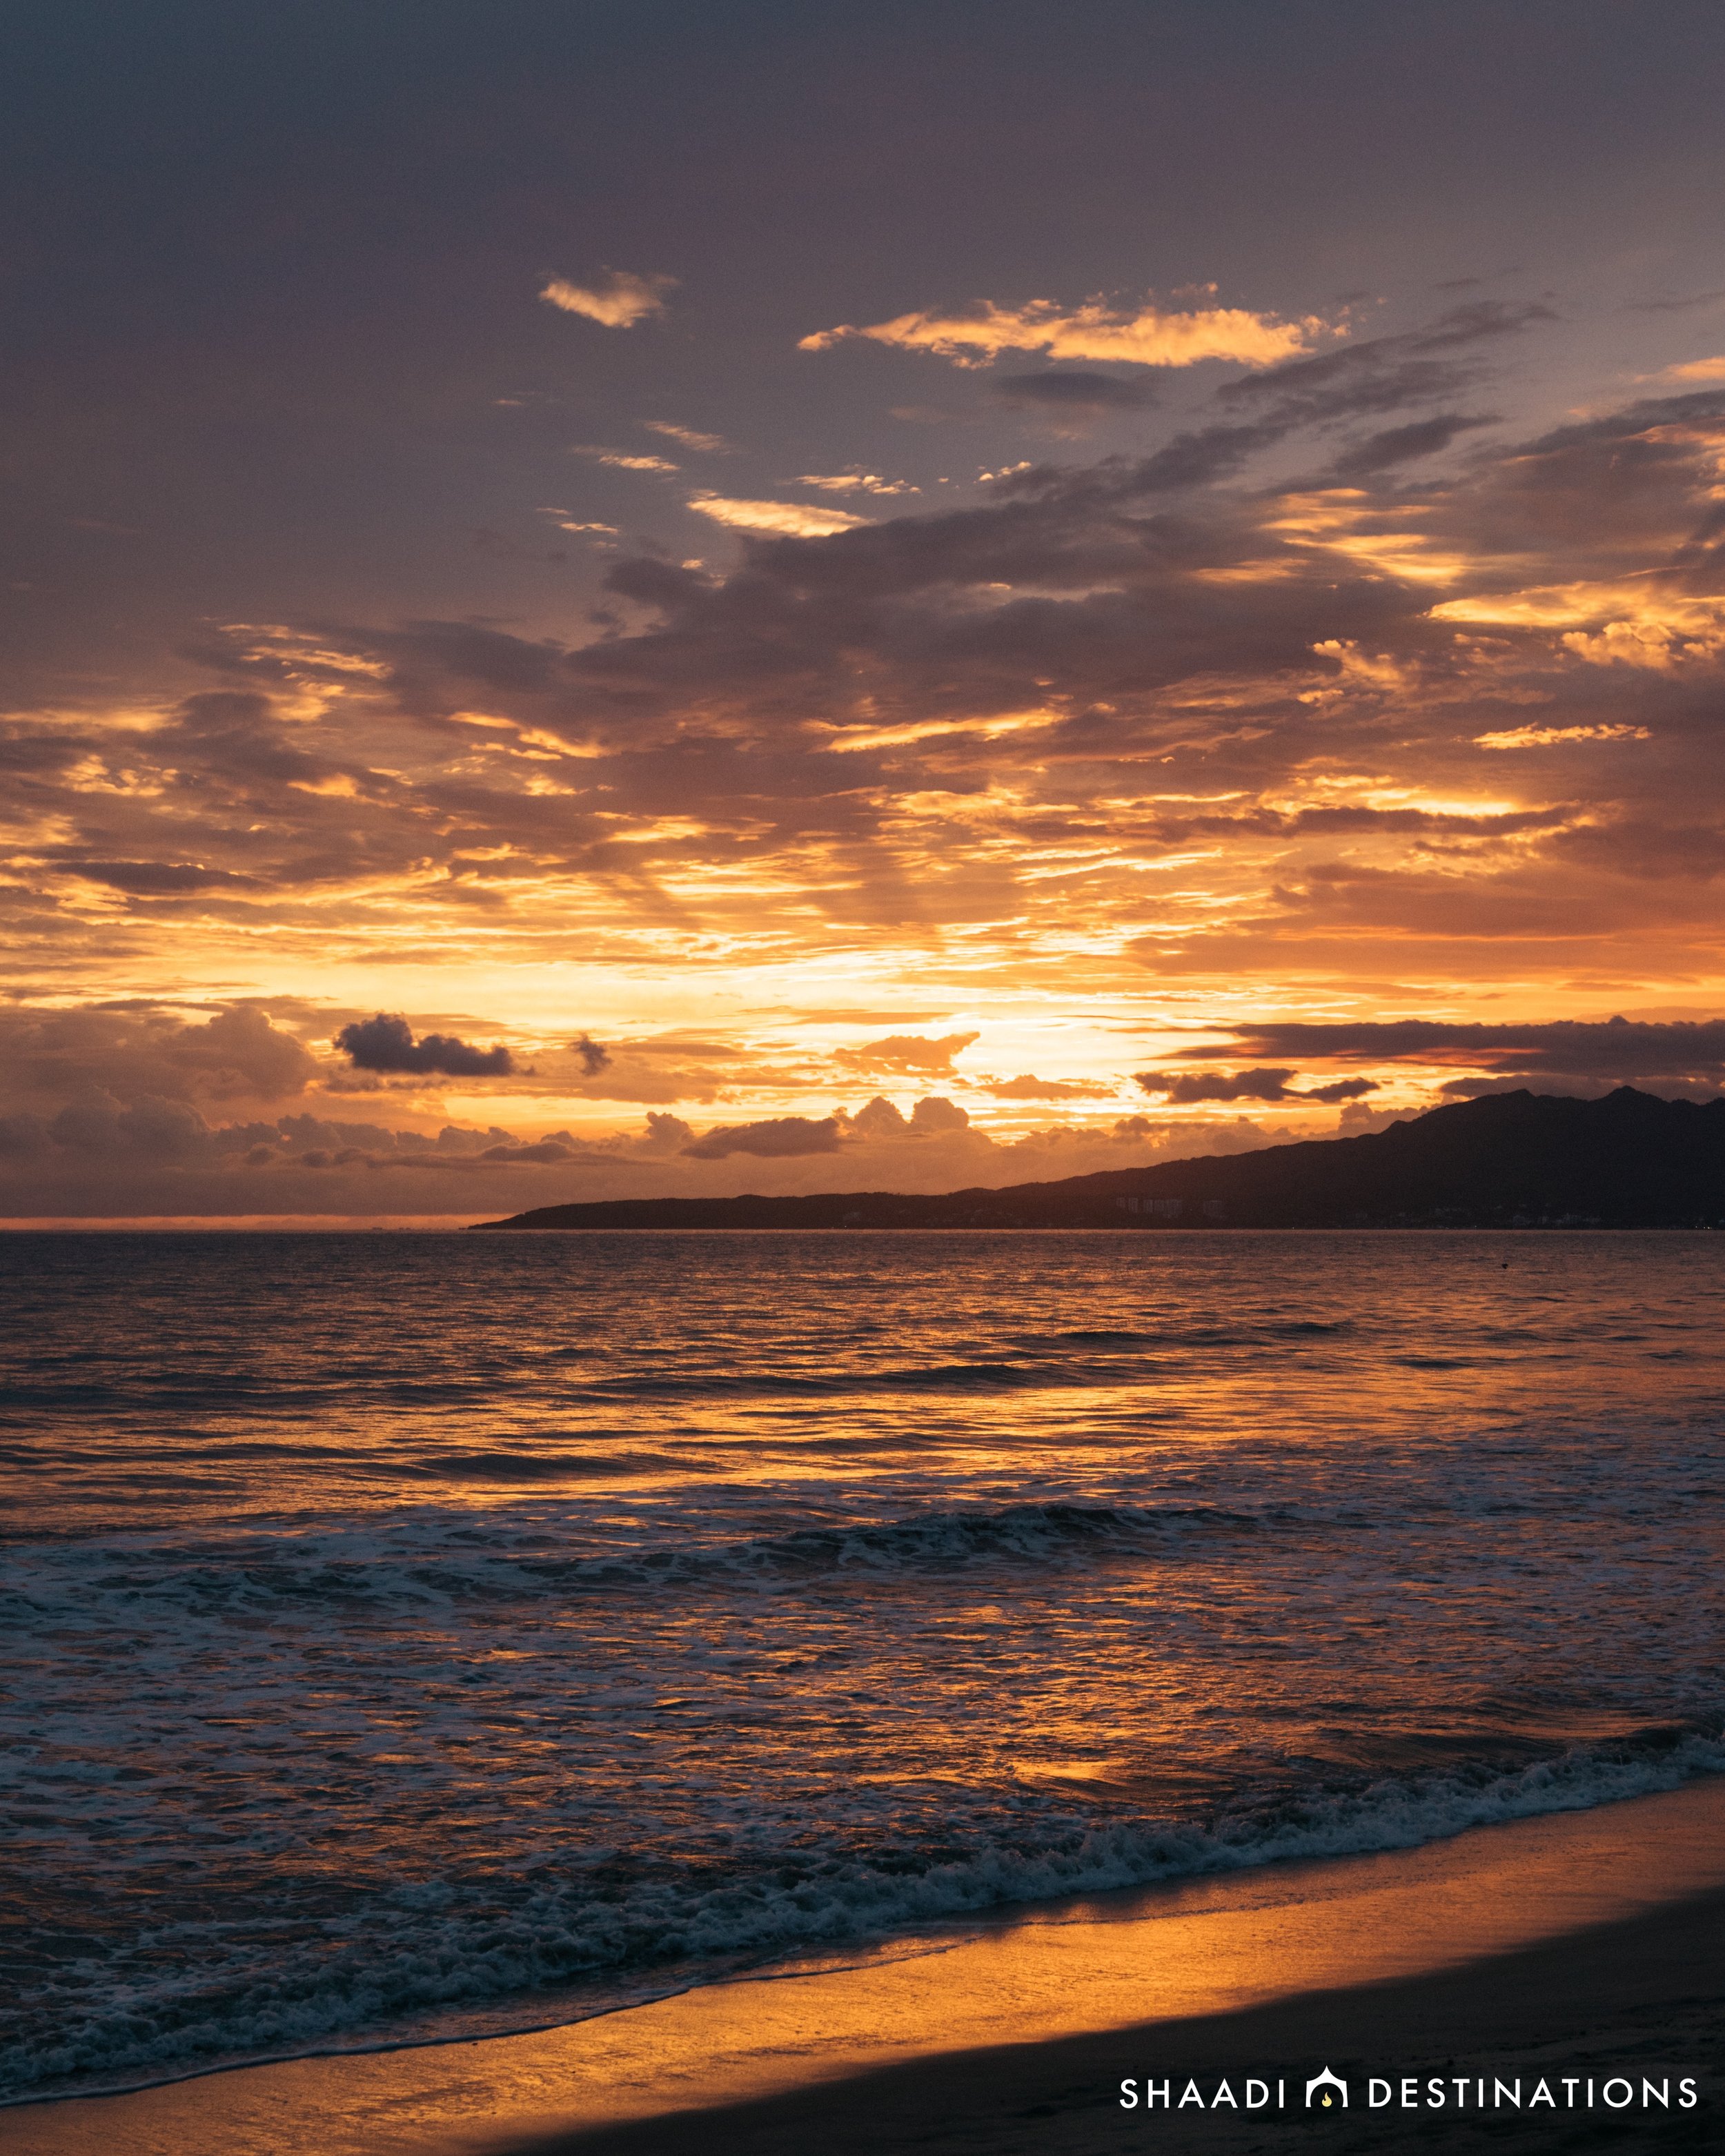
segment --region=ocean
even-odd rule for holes
[[[17,1235],[3,1238],[4,1964],[0,2086],[8,2098],[133,2086],[240,2061],[541,2026],[732,1974],[909,1943],[1021,1903],[1306,1856],[1414,1845],[1490,1820],[1594,1804],[1725,1769],[1719,1502],[1725,1434],[1725,1236],[1683,1233]]]

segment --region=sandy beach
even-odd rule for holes
[[[1560,1940],[1425,1977],[1305,1994],[1255,2009],[928,2060],[754,2103],[595,2131],[519,2138],[501,2145],[515,2156],[863,2156],[898,2149],[945,2156],[1090,2156],[1147,2147],[1235,2156],[1308,2143],[1343,2150],[1470,2149],[1487,2143],[1526,2151],[1718,2148],[1725,1894],[1716,1892]],[[1606,2110],[1600,2094],[1614,2076],[1670,2086],[1671,2108]],[[1223,2080],[1244,2103],[1248,2073],[1287,2091],[1286,2112],[1209,2109]],[[1303,2082],[1327,2064],[1350,2084],[1348,2112],[1313,2112],[1302,2106]],[[1194,2085],[1205,2107],[1123,2109],[1119,2085],[1168,2082],[1173,2106]],[[1476,2087],[1491,2099],[1501,2078],[1528,2102],[1543,2082],[1560,2108],[1476,2108]],[[1389,2102],[1363,2112],[1376,2074],[1391,2077]],[[1679,2110],[1679,2076],[1695,2075],[1696,2107]],[[1443,2110],[1425,2107],[1434,2076],[1447,2092]],[[1418,2108],[1400,2108],[1403,2078],[1415,2082]]]
[[[1717,2128],[1719,2033],[1725,2007],[1725,1782],[1709,1779],[1665,1795],[1489,1827],[1414,1851],[1296,1865],[1024,1912],[961,1937],[926,1938],[834,1965],[709,1987],[594,2020],[486,2041],[286,2061],[126,2094],[22,2107],[3,2117],[4,2146],[23,2156],[353,2156],[398,2151],[548,2156],[557,2151],[724,2152],[945,2150],[980,2156],[1138,2144],[1253,2150],[1311,2130],[1303,2081],[1327,2066],[1350,2083],[1350,2107],[1324,2125],[1342,2147],[1471,2146],[1483,2132],[1531,2148],[1706,2146]],[[1557,2109],[1479,2111],[1471,2087],[1434,2110],[1424,2093],[1431,2076],[1553,2084]],[[1212,2109],[1219,2079],[1241,2098],[1246,2077],[1287,2084],[1284,2108]],[[1587,2107],[1584,2089],[1620,2072],[1635,2077],[1633,2107]],[[1640,2107],[1642,2076],[1670,2082],[1671,2109]],[[1145,2081],[1169,2082],[1174,2108],[1145,2107]],[[1397,2099],[1370,2107],[1372,2076],[1394,2083]],[[1399,2107],[1406,2078],[1422,2084],[1418,2108]],[[1694,2077],[1697,2103],[1681,2107],[1682,2077]],[[1136,2107],[1119,2102],[1127,2078],[1141,2092]],[[1189,2081],[1206,2101],[1178,2107]]]

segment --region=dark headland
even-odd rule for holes
[[[1725,1224],[1725,1098],[1705,1104],[1666,1101],[1625,1086],[1600,1099],[1584,1100],[1513,1091],[1443,1106],[1372,1135],[1288,1143],[1248,1153],[1199,1158],[1053,1181],[932,1195],[851,1191],[800,1196],[627,1199],[548,1206],[481,1225],[485,1229],[552,1231],[689,1229],[1076,1229],[1447,1227],[1702,1227]]]

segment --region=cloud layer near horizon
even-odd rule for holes
[[[526,1133],[500,1122],[447,1121],[414,1082],[476,1052],[444,1036],[388,1031],[370,1094],[341,1093],[339,1055],[316,1052],[261,1010],[241,1005],[203,1018],[173,1010],[92,1008],[0,1014],[0,1219],[192,1218],[479,1217],[572,1200],[639,1195],[891,1187],[927,1191],[1040,1179],[1143,1164],[1195,1150],[1235,1152],[1268,1142],[1269,1132],[1244,1116],[1204,1127],[1131,1113],[1091,1127],[1053,1127],[1002,1138],[972,1125],[966,1111],[942,1094],[924,1094],[905,1109],[878,1093],[853,1111],[695,1124],[656,1109],[624,1130]],[[513,1121],[530,1105],[509,1089],[515,1072],[490,1061],[480,1074],[500,1082],[490,1099]],[[610,1057],[589,1040],[571,1049],[578,1062]]]

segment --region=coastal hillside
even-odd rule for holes
[[[1725,1225],[1725,1099],[1702,1105],[1658,1099],[1626,1086],[1597,1100],[1543,1096],[1522,1090],[1443,1106],[1373,1135],[1285,1144],[1245,1154],[1206,1157],[1055,1181],[926,1195],[854,1191],[799,1196],[633,1199],[544,1207],[482,1226],[486,1230],[1053,1228],[1141,1230],[1199,1228],[1464,1227],[1655,1227]]]

